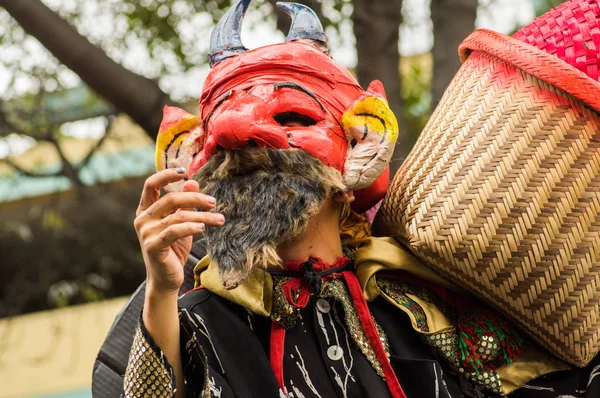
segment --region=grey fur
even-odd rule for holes
[[[337,170],[324,165],[318,160],[302,150],[261,149],[253,147],[246,147],[235,151],[223,150],[213,157],[195,176],[203,193],[216,197],[217,203],[215,211],[224,214],[226,221],[225,226],[208,228],[205,232],[209,257],[218,264],[221,279],[225,288],[232,289],[239,285],[255,266],[264,268],[281,265],[276,250],[278,245],[293,238],[305,230],[309,220],[318,213],[324,200],[334,192],[345,189],[341,175]]]

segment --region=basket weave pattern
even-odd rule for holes
[[[589,76],[594,80],[599,80],[600,54],[599,50],[600,42],[600,25],[599,21],[600,7],[598,0],[581,0],[562,3],[560,6],[550,10],[514,34],[514,38],[529,44],[557,57]]]
[[[468,289],[506,314],[542,345],[571,363],[580,366],[587,364],[599,352],[600,334],[600,120],[598,114],[570,95],[492,55],[474,52],[467,60],[451,84],[411,153],[394,179],[378,219],[385,232],[406,243],[416,255],[442,274]]]

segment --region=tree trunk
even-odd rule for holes
[[[358,58],[357,75],[360,83],[365,89],[372,80],[381,80],[385,87],[388,100],[391,108],[398,118],[401,127],[397,144],[390,167],[392,177],[399,167],[408,150],[404,144],[403,133],[401,91],[401,82],[399,69],[400,57],[398,48],[399,36],[399,29],[402,19],[402,0],[355,0],[353,18]]]
[[[458,55],[458,45],[474,30],[478,4],[478,0],[431,0],[431,17],[433,25],[434,43],[432,51],[433,61],[433,75],[431,89],[433,108],[437,105],[447,87],[461,65]]]
[[[53,55],[74,72],[89,86],[111,103],[120,111],[128,115],[146,131],[151,138],[156,138],[162,117],[162,108],[166,103],[171,102],[169,96],[161,90],[156,82],[132,72],[110,59],[102,50],[91,43],[66,21],[46,6],[39,0],[0,0],[0,6],[5,8],[27,33],[39,40]]]

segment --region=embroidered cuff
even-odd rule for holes
[[[160,347],[156,344],[140,319],[134,338],[124,379],[124,397],[147,397],[170,398],[174,397],[175,387],[175,378],[172,367],[168,362]]]

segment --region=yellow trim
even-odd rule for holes
[[[411,312],[405,307],[400,305],[394,300],[383,292],[380,293],[387,301],[407,315],[411,321],[411,324],[414,330],[422,334],[429,334],[438,333],[452,328],[453,326],[447,318],[438,308],[431,304],[421,300],[414,295],[408,294],[407,295],[421,306],[426,316],[429,332],[422,331],[418,328],[416,320],[412,312]]]
[[[270,316],[272,303],[273,283],[270,274],[260,269],[256,269],[252,271],[248,279],[244,281],[241,285],[232,290],[226,290],[222,285],[218,270],[217,265],[206,256],[197,264],[194,270],[195,281],[196,287],[202,286],[213,293],[230,301],[246,308],[256,314],[264,316]]]
[[[381,271],[400,270],[408,272],[420,278],[460,293],[463,291],[453,285],[426,266],[416,257],[392,238],[386,237],[384,238],[370,238],[364,241],[363,246],[356,252],[355,259],[356,274],[365,293],[365,297],[368,301],[372,301],[379,296],[379,289],[376,283],[375,274]]]
[[[545,351],[531,346],[522,346],[520,355],[513,363],[505,365],[497,369],[502,385],[503,394],[507,395],[513,392],[528,382],[536,378],[553,372],[569,370],[571,369],[570,365],[554,357]]]

